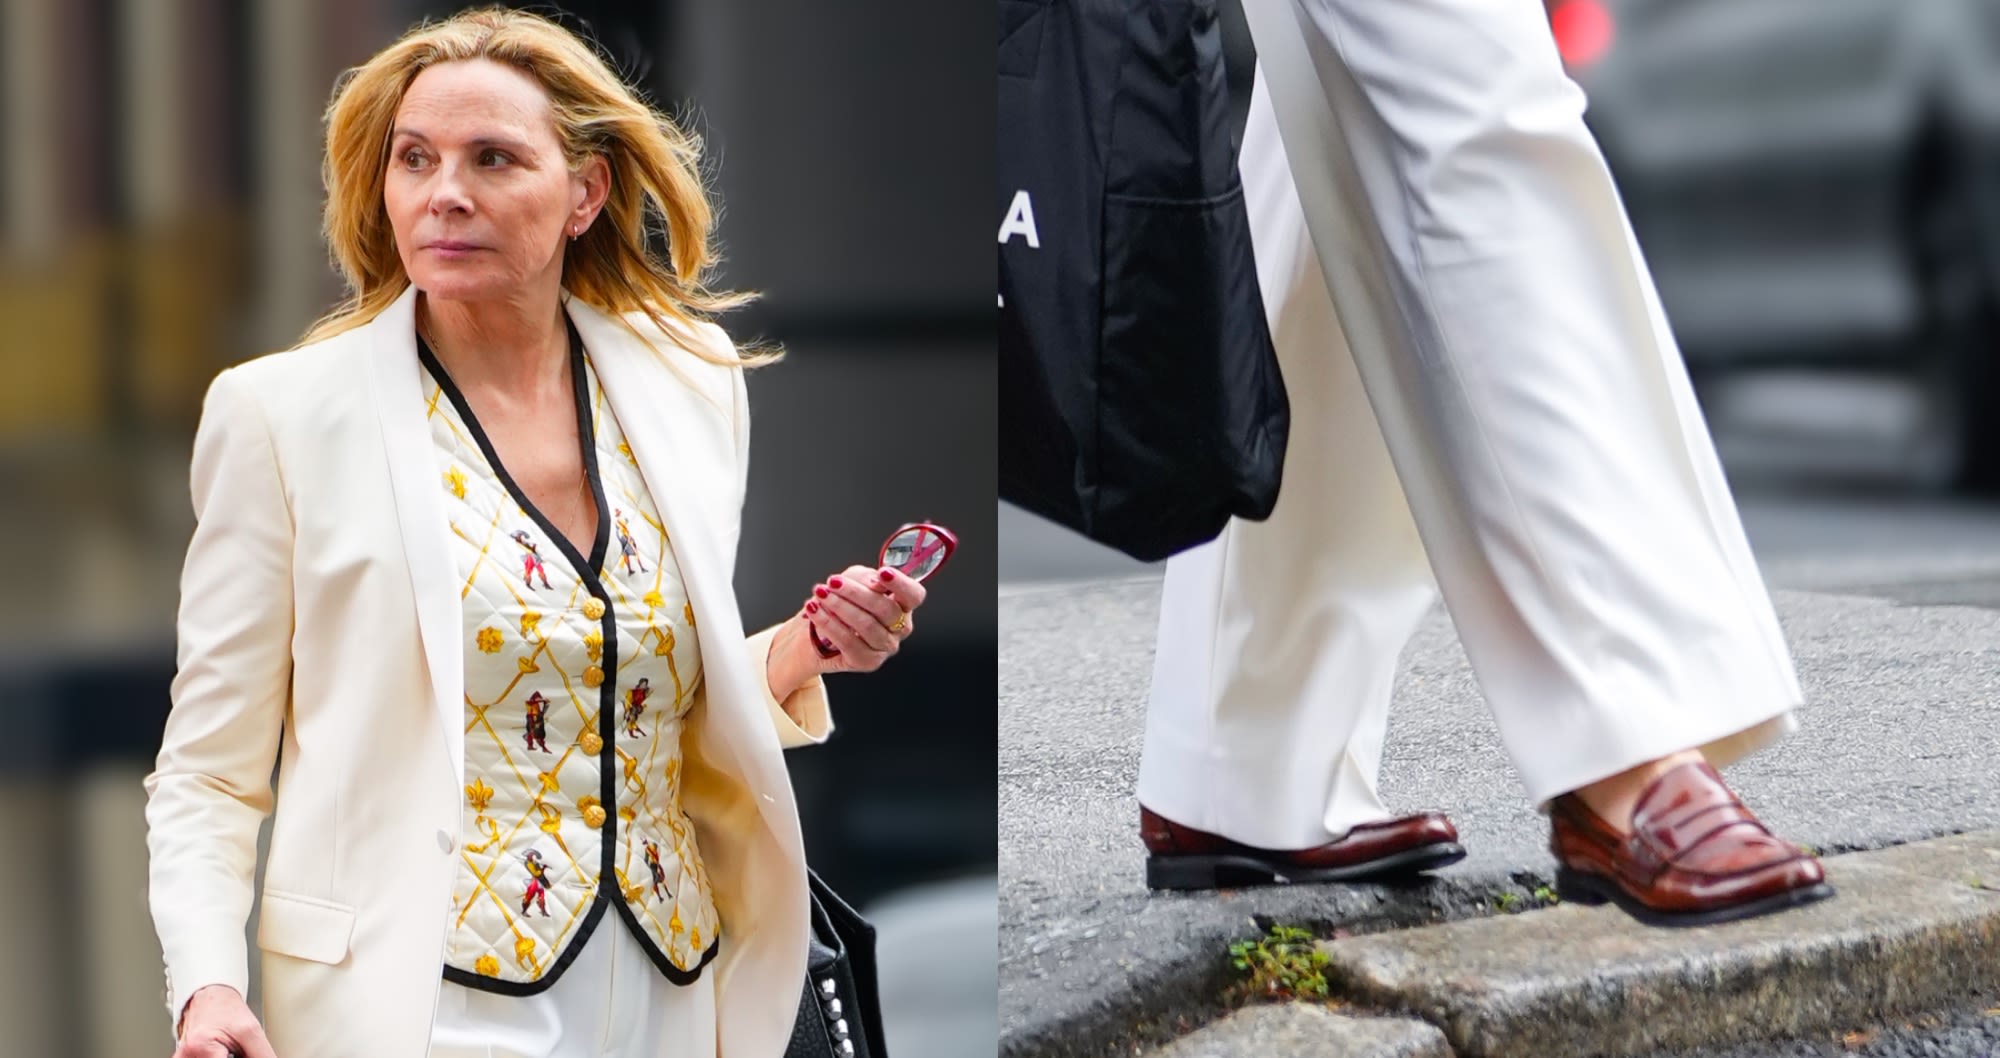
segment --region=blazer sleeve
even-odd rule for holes
[[[244,927],[252,904],[258,828],[274,806],[271,779],[289,694],[291,671],[293,531],[289,508],[266,421],[236,369],[219,374],[208,390],[194,445],[190,485],[197,522],[185,559],[177,624],[177,670],[156,769],[146,776],[150,906],[166,962],[168,1011],[178,1036],[181,1013],[193,991],[217,982],[247,992],[248,958]]]
[[[768,654],[778,627],[774,625],[746,639],[752,670],[784,749],[822,743],[831,735],[833,725],[823,677],[817,675],[780,702],[769,685]],[[734,436],[738,471],[739,521],[742,503],[747,495],[749,451],[749,413],[744,369],[731,368]],[[729,343],[728,336],[717,327],[716,332],[722,342]],[[803,722],[793,720],[796,714]]]

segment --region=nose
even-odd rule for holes
[[[430,201],[430,212],[434,217],[454,212],[468,213],[472,211],[472,200],[466,189],[458,166],[448,163],[438,166],[438,176],[433,186]]]

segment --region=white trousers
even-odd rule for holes
[[[507,996],[442,982],[428,1058],[717,1058],[714,964],[690,986],[677,986],[665,979],[616,914],[606,913],[575,960],[549,989],[531,996]]]
[[[1702,747],[1719,766],[1790,731],[1800,695],[1794,669],[1681,361],[1607,170],[1582,120],[1583,95],[1563,72],[1537,0],[1243,0],[1261,63],[1241,157],[1260,280],[1293,411],[1281,499],[1267,523],[1232,523],[1219,540],[1168,562],[1138,793],[1141,803],[1178,822],[1266,848],[1307,848],[1389,814],[1376,786],[1393,675],[1402,649],[1440,590],[1510,756],[1535,803],[1677,750]]]

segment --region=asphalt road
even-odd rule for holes
[[[1877,1026],[1858,1025],[1801,1039],[1762,1042],[1733,1047],[1655,1054],[1645,1058],[1993,1058],[2000,1053],[2000,995],[1974,995],[1959,1008]]]

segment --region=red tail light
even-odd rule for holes
[[[1550,5],[1550,24],[1561,57],[1570,69],[1581,69],[1596,63],[1611,49],[1615,34],[1614,20],[1601,0],[1558,0]]]

